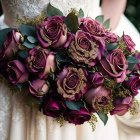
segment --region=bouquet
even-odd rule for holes
[[[106,124],[110,113],[112,115],[116,114],[121,116],[130,110],[130,113],[135,114],[137,101],[136,102],[135,97],[138,93],[138,89],[140,88],[140,53],[135,50],[135,45],[130,36],[123,33],[122,38],[109,31],[109,19],[105,21],[103,16],[99,16],[94,19],[88,17],[84,18],[84,13],[81,8],[78,13],[75,9],[71,9],[66,17],[62,12],[58,9],[49,4],[47,8],[47,12],[42,14],[34,20],[29,21],[26,17],[24,21],[18,18],[18,22],[22,24],[17,28],[7,28],[0,31],[0,72],[11,84],[17,86],[20,91],[26,91],[25,100],[27,104],[38,108],[44,115],[53,117],[62,125],[64,120],[79,126],[85,122],[89,122],[94,130],[95,126],[95,122],[97,122],[96,113],[105,125]]]

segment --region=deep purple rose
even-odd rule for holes
[[[8,62],[7,66],[7,70],[9,79],[12,84],[17,85],[17,84],[26,82],[28,79],[28,73],[24,66],[24,64],[22,64],[19,60],[16,60]]]
[[[106,73],[107,74],[112,77],[115,78],[117,83],[120,83],[124,81],[126,76],[126,70],[128,66],[127,67],[127,62],[125,57],[122,51],[123,50],[117,49],[114,50],[110,53],[107,54],[106,58],[105,58],[101,60],[100,59],[101,68],[103,68],[103,69]]]
[[[136,45],[135,44],[129,35],[127,35],[123,34],[122,39],[122,40],[125,44],[127,48],[125,49],[127,49],[129,53],[131,53],[135,51],[135,47]]]
[[[94,108],[97,112],[100,106],[101,107],[107,104],[110,99],[111,99],[110,96],[112,94],[112,90],[104,87],[102,86],[100,86],[96,88],[93,88],[88,91],[87,92],[84,96],[85,100],[91,105],[92,105],[93,109]]]
[[[37,27],[37,37],[41,45],[46,48],[47,47],[51,46],[51,47],[55,48],[59,48],[64,45],[64,47],[68,47],[70,42],[71,42],[71,35],[69,32],[67,35],[67,29],[65,24],[64,23],[64,17],[54,16],[52,17],[46,18],[42,23],[42,24]]]
[[[110,112],[111,115],[117,114],[117,115],[121,116],[128,112],[128,110],[132,105],[132,101],[133,101],[131,96],[129,97],[124,98],[126,99],[120,100],[119,99],[114,102],[114,107],[115,107],[113,111]]]
[[[102,25],[97,21],[92,19],[93,18],[88,17],[86,18],[81,18],[79,21],[79,26],[82,30],[91,34],[95,36],[100,36],[100,37],[104,36],[106,31]]]
[[[49,89],[49,87],[46,83],[45,80],[35,79],[36,80],[29,81],[29,90],[31,94],[35,96],[40,98],[41,97],[47,93]]]
[[[51,95],[46,97],[44,101],[43,102],[42,109],[43,107],[43,114],[49,116],[53,117],[55,118],[60,116],[61,114],[62,116],[66,108],[65,104],[62,98],[57,92],[53,92],[52,94],[51,92]]]
[[[105,39],[106,43],[116,43],[118,40],[118,36],[115,34],[111,32],[109,32],[107,31],[105,35]]]
[[[37,74],[39,78],[43,78],[45,76],[50,73],[51,68],[53,72],[54,71],[56,67],[55,62],[55,56],[49,52],[49,51],[38,46],[30,50],[27,58],[26,59],[26,66],[29,71],[30,72],[37,73]]]
[[[3,44],[0,48],[0,60],[6,59],[7,60],[11,60],[15,55],[18,50],[18,46],[17,46],[20,42],[19,43],[21,35],[21,34],[15,30],[11,30],[13,31],[10,31],[7,35],[5,42]]]
[[[85,72],[82,68],[78,68],[68,67],[67,68],[65,67],[58,75],[57,87],[58,93],[62,95],[65,99],[70,100],[74,100],[74,99],[78,100],[83,94],[85,94],[88,89],[88,84]]]
[[[126,85],[133,95],[134,96],[136,96],[138,94],[138,90],[140,87],[140,75],[135,75],[131,77],[130,77],[128,81],[127,80]]]
[[[136,70],[140,70],[140,63],[139,61],[139,63],[135,64],[134,69]],[[135,53],[135,58],[136,58],[140,61],[140,57],[140,53]]]
[[[83,108],[81,109],[80,110],[80,111],[71,110],[67,110],[64,114],[64,119],[70,123],[72,123],[76,125],[80,125],[87,121],[89,121],[91,117],[88,111],[89,110],[87,110]]]
[[[98,72],[95,73],[90,75],[89,74],[88,80],[96,87],[101,86],[102,85],[104,81],[104,77]]]

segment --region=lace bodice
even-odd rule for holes
[[[17,25],[16,24],[16,15],[18,15],[21,17],[24,15],[30,18],[34,17],[40,14],[47,6],[49,2],[54,6],[60,9],[66,15],[71,8],[76,8],[78,11],[81,7],[84,10],[85,14],[85,16],[90,16],[94,17],[96,14],[99,8],[99,0],[0,0],[2,1],[2,5],[5,16],[5,21],[8,25],[13,26]]]

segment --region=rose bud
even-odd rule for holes
[[[55,16],[47,18],[42,22],[42,24],[37,27],[37,37],[41,45],[46,48],[47,47],[51,46],[51,47],[55,48],[59,48],[64,45],[69,46],[71,39],[71,33],[67,34],[67,30],[66,25],[65,26],[63,19],[64,21],[63,17]]]
[[[57,78],[58,77],[57,85],[58,89],[57,89],[59,94],[61,94],[64,98],[68,100],[72,100],[76,99],[76,100],[80,99],[80,97],[84,94],[85,94],[88,89],[88,85],[89,86],[87,81],[85,71],[81,68],[77,69],[77,68],[70,67],[66,67],[58,74]]]
[[[81,18],[79,21],[79,26],[82,30],[91,34],[95,36],[98,36],[103,37],[104,36],[106,31],[102,25],[97,21],[92,19],[93,18],[88,17],[86,18]]]
[[[124,98],[126,99],[120,100],[119,99],[115,101],[114,106],[115,107],[113,111],[110,112],[111,115],[117,114],[117,115],[121,116],[128,112],[128,110],[132,105],[132,97],[131,96],[129,97]]]
[[[91,117],[90,114],[87,109],[83,108],[81,108],[80,111],[72,110],[66,110],[64,114],[64,119],[70,123],[72,123],[76,125],[80,125],[87,121],[89,121]]]
[[[116,43],[118,40],[118,36],[115,34],[111,32],[109,32],[107,31],[105,35],[105,39],[106,43]]]
[[[27,68],[29,72],[37,73],[37,74],[40,79],[44,77],[49,74],[51,70],[54,71],[55,71],[56,67],[55,62],[55,56],[49,52],[49,51],[42,48],[38,46],[30,50],[28,55],[26,59],[26,63],[25,63]]]
[[[29,82],[29,90],[31,94],[35,96],[40,98],[41,97],[47,93],[49,89],[49,87],[46,83],[45,80],[35,79],[37,80],[33,80]]]
[[[124,81],[126,76],[126,70],[128,66],[127,67],[127,62],[125,57],[122,51],[123,50],[117,49],[114,50],[110,53],[107,54],[106,58],[105,58],[101,60],[100,59],[101,69],[102,69],[106,72],[105,73],[114,78],[115,78],[117,83],[120,83]]]
[[[126,83],[126,85],[131,92],[133,96],[135,96],[139,93],[138,90],[140,87],[140,75],[135,75],[131,77],[130,77]]]
[[[88,80],[96,87],[101,86],[104,82],[104,77],[98,72],[95,73],[90,75],[89,74]]]
[[[55,118],[58,117],[63,114],[66,108],[65,104],[61,96],[56,92],[52,93],[51,94],[51,95],[46,97],[44,101],[43,102],[42,109],[43,107],[43,114],[48,116],[55,117]]]
[[[16,60],[8,62],[7,66],[7,70],[9,79],[12,84],[17,85],[17,84],[26,82],[28,79],[28,75],[29,77],[27,70],[25,69],[24,64],[22,64],[19,60]]]
[[[131,53],[135,51],[135,46],[136,46],[134,42],[132,40],[130,36],[128,35],[123,34],[122,38],[122,42],[124,42],[126,46],[126,50],[127,49],[129,53]]]
[[[140,70],[140,63],[139,61],[139,63],[136,63],[134,67],[135,70]],[[135,53],[135,58],[136,58],[140,61],[140,54],[140,53]]]
[[[3,44],[0,49],[0,60],[6,59],[7,60],[11,60],[15,55],[18,50],[18,46],[16,46],[20,43],[20,39],[21,35],[18,31],[17,33],[17,30],[13,30],[11,31],[7,34],[5,42]]]
[[[84,97],[87,102],[88,103],[92,105],[93,109],[95,109],[97,112],[100,106],[101,107],[107,104],[110,99],[110,95],[112,94],[112,90],[108,88],[102,87],[104,86],[100,86],[96,88],[93,88],[88,91],[87,92],[84,96]]]

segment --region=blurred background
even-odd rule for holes
[[[127,0],[127,4],[125,12],[125,14],[134,25],[135,25],[139,32],[140,32],[140,0]],[[0,16],[2,14],[2,10],[1,5],[0,3]]]

